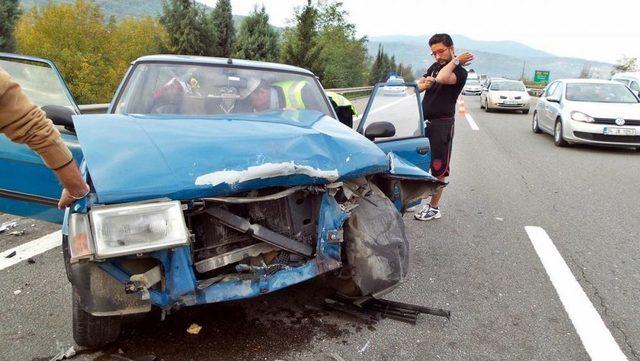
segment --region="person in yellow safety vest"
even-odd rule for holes
[[[250,96],[251,105],[255,111],[260,111],[282,109],[298,110],[311,109],[322,109],[317,100],[313,95],[311,86],[307,86],[308,82],[304,80],[298,81],[285,81],[274,83],[270,85],[265,82],[260,83]]]
[[[332,105],[334,101],[335,103],[334,109],[335,108],[339,106],[345,106],[350,108],[354,116],[358,118],[359,114],[357,110],[353,104],[347,98],[340,94],[333,92],[329,91],[325,91],[326,94],[332,102]]]
[[[328,96],[340,122],[353,129],[353,120],[354,116],[358,116],[358,113],[355,107],[348,99],[341,95],[337,93],[329,91],[325,91],[326,95]]]

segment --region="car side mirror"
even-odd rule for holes
[[[546,100],[550,102],[559,103],[560,103],[560,99],[557,97],[547,97]]]
[[[364,134],[366,138],[372,141],[377,138],[386,137],[390,137],[395,136],[396,130],[393,124],[389,122],[383,121],[375,122],[370,124],[365,130]]]
[[[47,117],[52,120],[55,125],[59,125],[64,126],[64,128],[70,131],[75,132],[74,124],[72,118],[75,113],[70,109],[66,107],[57,105],[47,105],[42,107],[42,109],[46,114]]]

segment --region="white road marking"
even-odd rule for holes
[[[545,230],[539,227],[527,226],[525,229],[553,285],[585,348],[591,359],[596,361],[603,360],[627,360],[611,333],[575,278]]]
[[[415,98],[415,95],[408,95],[410,96],[406,96],[398,100],[393,102],[376,108],[371,110],[370,111],[368,115],[374,114],[378,112],[388,108],[397,104],[401,102],[411,98]]]
[[[0,253],[0,270],[7,268],[27,259],[47,251],[61,245],[62,238],[61,231],[57,231],[50,234]],[[14,252],[16,253],[12,257],[6,258]]]
[[[470,126],[473,130],[478,131],[479,129],[478,125],[476,123],[472,117],[470,113],[465,113],[465,117]]]

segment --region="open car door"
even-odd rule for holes
[[[391,171],[387,176],[387,181],[380,185],[399,209],[403,211],[415,202],[432,194],[437,188],[446,185],[429,174],[431,155],[429,139],[425,137],[425,128],[420,96],[415,83],[380,83],[375,86],[364,113],[357,127],[357,131],[376,143],[389,157]]]
[[[57,209],[57,204],[62,188],[54,173],[46,167],[40,156],[25,145],[13,143],[5,135],[0,135],[0,212],[29,217],[56,223],[62,223],[63,211]],[[66,109],[73,114],[79,114],[79,110],[57,68],[52,62],[44,59],[4,53],[0,53],[0,68],[9,73],[21,86],[23,90],[35,104],[47,111],[49,117],[53,119],[53,112]],[[83,156],[71,123],[54,121],[60,131],[62,138],[79,164]]]

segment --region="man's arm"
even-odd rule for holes
[[[452,85],[457,84],[458,80],[454,72],[456,65],[454,60],[458,58],[460,65],[464,65],[469,62],[473,60],[474,56],[470,53],[466,52],[455,58],[443,67],[438,74],[436,78],[436,82],[442,84]]]
[[[65,189],[64,189],[58,206],[62,208],[71,204],[75,198],[80,198],[87,194],[89,189],[72,157],[71,153],[62,140],[58,131],[42,110],[30,101],[19,85],[10,78],[9,74],[0,69],[0,133],[3,133],[14,142],[27,145],[41,156],[47,167],[53,170]]]

